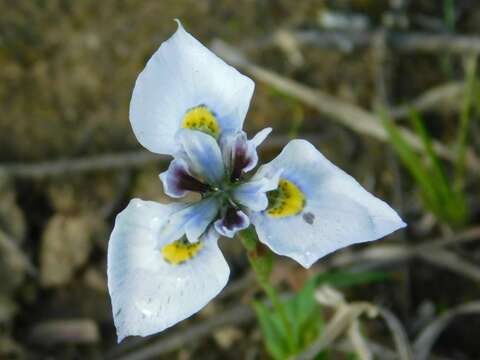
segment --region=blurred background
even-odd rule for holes
[[[245,126],[250,135],[269,125],[275,130],[260,152],[264,162],[274,157],[290,138],[308,138],[331,160],[354,176],[363,186],[395,207],[410,227],[378,242],[347,248],[324,258],[308,271],[284,258],[277,262],[272,279],[286,296],[300,293],[314,280],[316,299],[308,304],[319,311],[303,320],[308,331],[298,333],[305,350],[333,328],[332,321],[341,305],[350,310],[363,301],[381,314],[374,317],[349,315],[322,349],[315,359],[410,359],[413,352],[417,359],[480,359],[480,238],[478,180],[480,169],[480,101],[476,67],[480,50],[480,2],[473,0],[277,0],[207,1],[193,0],[81,0],[0,0],[0,359],[259,359],[288,357],[264,308],[256,307],[260,325],[250,303],[264,299],[251,274],[242,246],[236,241],[220,241],[232,270],[229,284],[223,293],[200,313],[155,337],[128,339],[117,346],[106,282],[106,247],[115,216],[133,197],[166,202],[157,174],[167,167],[167,158],[145,152],[133,137],[128,118],[128,107],[134,81],[153,51],[177,29],[173,19],[178,17],[189,32],[257,83]],[[295,310],[300,319],[306,305]]]

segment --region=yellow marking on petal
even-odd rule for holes
[[[161,251],[163,258],[168,262],[173,265],[177,265],[185,262],[191,259],[197,255],[199,251],[203,248],[203,243],[199,241],[200,242],[194,243],[190,243],[184,240],[178,240],[174,242],[163,247]]]
[[[301,212],[305,206],[305,194],[292,182],[285,179],[280,179],[279,184],[277,189],[269,193],[269,206],[267,209],[267,214],[271,217],[278,218],[292,216]]]
[[[216,138],[220,135],[221,130],[217,120],[215,116],[206,106],[201,105],[188,110],[183,119],[181,125],[184,128],[192,129],[201,131],[210,135]]]

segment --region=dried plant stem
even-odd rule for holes
[[[145,345],[144,340],[138,343],[144,345],[123,356],[118,356],[118,352],[114,351],[106,356],[106,359],[125,360],[144,360],[154,358],[176,350],[187,344],[206,336],[225,325],[239,325],[244,324],[252,320],[254,316],[252,309],[246,305],[238,305],[218,315],[197,324],[193,324],[184,330],[175,332],[169,335],[160,335],[157,340],[149,344]]]
[[[0,163],[0,174],[4,174],[11,177],[20,178],[41,179],[46,177],[61,176],[68,174],[96,171],[110,170],[134,168],[157,163],[166,165],[169,158],[168,156],[160,155],[145,151],[133,151],[90,156],[88,157],[49,161],[33,163]],[[286,144],[291,138],[285,135],[271,135],[262,146],[263,150],[275,149]],[[326,135],[314,134],[301,134],[301,137],[310,141],[316,143],[324,139]]]
[[[410,32],[405,32],[385,31],[385,38],[388,46],[397,51],[406,52],[432,52],[464,54],[480,53],[480,39],[476,36],[449,34]],[[370,47],[375,42],[375,38],[378,31],[292,31],[280,29],[282,36],[288,36],[297,46],[308,45],[324,49],[330,49],[348,53],[357,48],[361,48]],[[255,50],[264,49],[269,47],[282,45],[279,41],[279,37],[277,32],[261,39],[246,42],[240,47],[244,50]]]
[[[320,90],[311,88],[295,81],[284,77],[276,73],[255,64],[246,59],[243,54],[233,48],[220,40],[216,40],[213,44],[214,51],[233,65],[242,68],[258,80],[266,83],[276,88],[316,109],[338,123],[358,133],[372,137],[383,142],[387,142],[389,138],[387,133],[378,118],[373,114],[359,107],[343,101]],[[405,128],[399,127],[400,131],[407,142],[417,151],[423,151],[423,146],[421,140],[412,132]],[[433,144],[436,151],[439,156],[450,161],[456,161],[456,153],[446,146],[435,140]],[[466,166],[475,173],[480,173],[480,161],[469,148],[466,154]]]

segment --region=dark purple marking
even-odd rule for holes
[[[253,160],[248,152],[248,145],[247,140],[245,136],[239,136],[236,141],[234,148],[233,165],[232,169],[231,180],[234,181],[240,179],[243,171],[246,167],[250,165]]]
[[[232,207],[229,207],[223,219],[222,220],[222,225],[226,228],[230,230],[233,230],[237,228],[241,228],[246,226],[246,222],[245,218],[239,215],[238,210]]]
[[[211,189],[209,185],[203,183],[192,176],[182,167],[176,167],[173,172],[174,182],[177,189],[182,190],[198,192],[203,193],[208,191]]]

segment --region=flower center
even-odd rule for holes
[[[163,258],[169,263],[173,265],[177,265],[185,262],[191,259],[197,255],[199,251],[203,248],[203,243],[199,241],[200,242],[194,243],[190,243],[185,240],[181,239],[162,247],[161,251]]]
[[[181,127],[201,131],[210,135],[216,138],[220,135],[221,130],[217,120],[214,114],[204,105],[200,105],[187,111],[182,121]]]
[[[269,202],[269,206],[266,211],[269,216],[276,218],[285,217],[295,215],[301,212],[305,206],[305,194],[292,182],[285,179],[280,179],[279,184],[277,189],[268,193]]]

